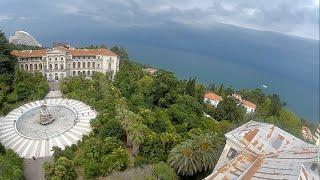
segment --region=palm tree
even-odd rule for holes
[[[171,150],[168,158],[168,162],[172,168],[173,167],[176,170],[178,174],[185,175],[192,175],[201,170],[202,169],[202,165],[201,160],[198,155],[194,146],[194,142],[192,140],[188,140],[176,146]]]
[[[219,139],[218,139],[212,135],[207,134],[203,134],[201,135],[196,137],[195,136],[193,141],[196,151],[197,149],[197,155],[202,162],[202,170],[206,171],[213,168],[213,166],[219,156],[220,148],[221,143],[220,143]]]
[[[144,136],[146,128],[148,128],[144,125],[139,123],[134,124],[129,128],[128,137],[129,142],[132,144],[132,154],[133,156],[137,156],[139,153],[139,149],[141,144],[144,142],[145,136]]]
[[[176,146],[171,150],[169,155],[168,162],[177,172],[179,174],[184,175],[188,175],[190,176],[198,172],[205,171],[212,169],[214,164],[217,160],[216,157],[218,157],[221,144],[221,141],[213,135],[209,134],[201,134],[203,135],[193,136],[192,139],[186,141]]]

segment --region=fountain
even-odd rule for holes
[[[49,112],[46,105],[41,105],[40,108],[40,114],[39,123],[42,125],[47,125],[51,123],[56,119],[54,118],[53,118],[52,114]]]

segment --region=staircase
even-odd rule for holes
[[[44,103],[44,100],[36,101],[25,104],[15,109],[8,114],[4,117],[0,119],[0,140],[3,145],[7,148],[9,148],[16,152],[21,157],[25,158],[29,158],[36,157],[34,158],[51,156],[53,154],[52,147],[57,146],[63,149],[67,146],[71,146],[72,144],[76,144],[78,140],[81,140],[83,135],[88,135],[91,130],[90,121],[96,117],[96,112],[87,105],[82,102],[76,100],[68,99],[57,98],[53,99],[46,99],[46,105],[63,105],[75,111],[78,117],[77,123],[68,130],[67,131],[52,138],[46,139],[34,139],[22,136],[18,133],[15,127],[15,123],[22,114],[27,111],[31,109],[39,106]]]

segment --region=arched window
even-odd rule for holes
[[[25,70],[28,70],[28,66],[29,65],[25,64]]]
[[[98,68],[100,68],[100,64],[98,64]]]
[[[58,73],[55,73],[55,80],[56,80],[60,79],[58,77]]]
[[[90,76],[90,71],[87,71],[87,75]]]
[[[73,76],[76,76],[76,72],[74,70],[73,72]]]
[[[58,64],[55,64],[55,68],[57,71],[58,67]]]
[[[93,62],[92,65],[93,68],[95,68],[95,62]]]
[[[83,71],[83,75],[86,75],[86,73],[87,72]]]
[[[62,64],[60,64],[60,69],[63,70],[64,69],[64,65]]]
[[[49,70],[52,70],[52,64],[49,64]]]
[[[38,68],[37,64],[33,65],[35,66],[35,70],[39,69]]]
[[[75,70],[76,66],[76,63],[74,61],[73,63],[73,67]]]
[[[21,63],[20,68],[22,71],[23,69],[23,65]]]
[[[30,69],[32,72],[33,68],[33,65],[31,63],[30,65]]]
[[[78,62],[78,68],[80,68],[81,64],[82,63]]]
[[[82,64],[82,68],[86,68],[85,63],[84,61]]]
[[[39,65],[39,69],[42,70],[42,64],[40,63]]]
[[[81,75],[81,73],[82,72],[78,71],[78,75]]]
[[[87,64],[88,69],[89,68],[90,68],[91,63],[89,61]]]

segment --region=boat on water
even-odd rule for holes
[[[266,85],[262,85],[263,88],[268,88],[268,86]]]

